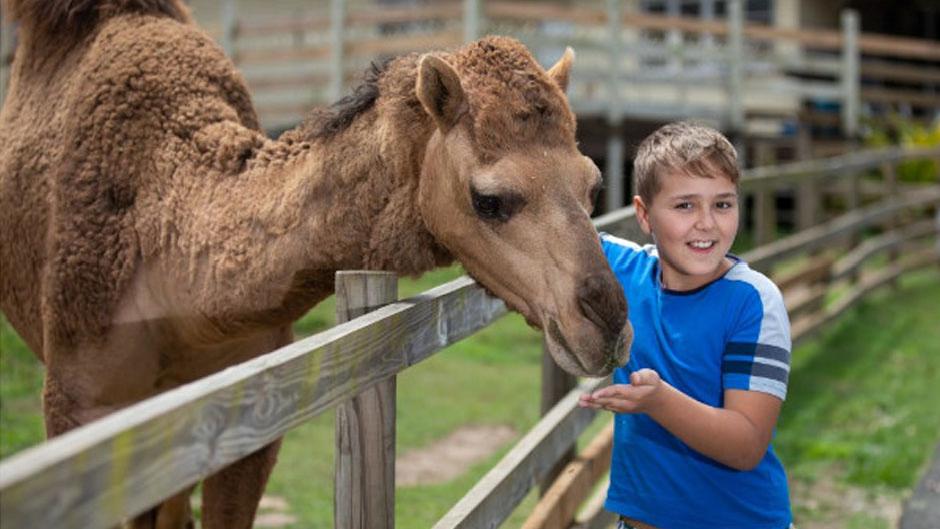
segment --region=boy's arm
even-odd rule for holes
[[[630,384],[611,385],[581,397],[580,405],[622,413],[645,413],[692,448],[706,456],[737,470],[751,470],[761,461],[769,445],[783,402],[777,397],[760,391],[726,390],[724,394],[725,405],[721,408],[710,406],[688,396],[661,379],[654,370],[642,369],[631,374]]]

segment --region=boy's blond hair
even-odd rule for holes
[[[634,190],[646,204],[651,204],[653,198],[660,188],[659,178],[666,171],[676,172],[692,176],[713,178],[719,176],[728,177],[737,187],[740,176],[735,149],[726,137],[719,132],[709,127],[691,122],[678,122],[665,125],[654,132],[642,141],[638,148],[634,162]]]

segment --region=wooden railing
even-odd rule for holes
[[[271,353],[139,403],[0,462],[0,527],[104,528],[112,526],[264,446],[288,430],[330,408],[338,407],[337,481],[337,520],[394,520],[387,510],[394,496],[390,446],[394,446],[394,376],[461,338],[485,327],[507,311],[502,302],[488,296],[470,278],[461,278],[404,301],[395,301],[394,279],[382,274],[341,275],[337,281],[338,326]],[[793,335],[798,342],[842,313],[873,289],[894,280],[907,271],[938,262],[937,223],[930,215],[940,204],[940,185],[911,188],[899,186],[887,196],[791,236],[760,247],[743,255],[752,265],[778,279],[793,319]],[[495,527],[505,520],[532,487],[551,473],[596,415],[593,411],[576,407],[577,395],[604,382],[594,379],[568,394],[434,527]],[[803,165],[747,171],[742,183],[742,193],[749,194],[784,185],[801,185],[808,179],[823,181],[859,171],[885,169],[905,160],[940,157],[940,148],[921,151],[889,150]],[[602,474],[603,442],[593,445],[591,464],[581,464],[566,488],[545,495],[560,504],[577,506],[572,490],[581,495]],[[643,238],[628,208],[596,218],[596,227],[637,241]],[[869,269],[873,256],[887,255],[884,265]],[[861,238],[875,227],[881,230],[877,237]],[[348,322],[355,314],[389,303]],[[824,303],[824,297],[842,294],[835,302]]]
[[[514,35],[528,44],[543,61],[554,60],[569,44],[579,52],[569,98],[577,112],[605,115],[616,120],[626,115],[672,119],[681,115],[717,119],[725,130],[744,130],[748,113],[761,113],[788,100],[791,116],[802,99],[820,99],[841,103],[840,125],[849,136],[856,134],[862,105],[905,105],[937,109],[936,85],[940,70],[936,66],[893,64],[886,60],[940,61],[940,44],[926,40],[860,33],[858,17],[851,11],[844,12],[841,31],[787,28],[744,22],[742,2],[731,0],[725,21],[628,12],[619,0],[579,5],[577,9],[551,2],[454,1],[407,7],[372,6],[348,8],[345,2],[333,0],[328,6],[294,19],[241,20],[233,10],[217,31],[258,97],[261,116],[271,126],[295,123],[309,107],[336,100],[370,60],[409,52],[451,47],[487,33]],[[901,88],[884,88],[884,81],[903,83]],[[283,74],[271,70],[281,63]]]
[[[275,131],[294,125],[314,106],[332,103],[358,82],[359,75],[371,61],[404,53],[453,47],[484,34],[504,34],[520,38],[545,65],[557,60],[567,45],[578,51],[567,96],[578,116],[602,118],[609,126],[605,172],[609,178],[605,211],[623,207],[625,141],[619,128],[625,118],[647,120],[704,119],[730,134],[769,137],[796,137],[794,130],[807,130],[812,125],[854,140],[858,136],[862,117],[886,117],[898,108],[929,116],[939,111],[940,44],[927,40],[861,33],[859,17],[852,11],[843,12],[840,30],[798,29],[745,22],[743,1],[730,0],[724,20],[666,16],[628,11],[623,0],[580,3],[577,8],[549,1],[510,2],[495,0],[448,1],[409,7],[366,6],[350,7],[344,1],[334,0],[295,19],[242,20],[233,9],[217,33],[247,79],[264,126]],[[845,150],[841,138],[833,144],[838,151]]]

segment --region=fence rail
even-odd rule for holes
[[[260,448],[302,422],[353,397],[491,323],[507,311],[502,302],[488,296],[466,276],[409,299],[396,302],[261,357],[144,401],[0,462],[0,527],[104,528],[116,524]],[[743,258],[778,279],[794,318],[794,337],[801,340],[845,311],[871,290],[894,280],[906,271],[938,262],[938,219],[924,217],[940,206],[940,185],[905,189],[892,185],[898,191],[872,204],[866,204],[812,228],[748,252]],[[531,488],[549,475],[594,417],[593,411],[576,408],[576,394],[603,382],[592,380],[566,396],[435,527],[494,527],[507,517]],[[940,158],[940,149],[913,151],[889,150],[843,157],[838,163],[827,161],[747,171],[741,183],[745,195],[784,185],[799,186],[811,179],[847,178],[862,170],[883,170],[885,179],[893,178],[893,165],[910,160]],[[600,216],[594,223],[599,229],[637,240],[642,239],[630,208]],[[857,244],[840,256],[825,253],[845,240],[859,242],[862,231],[885,226],[881,234]],[[862,265],[887,253],[887,265],[871,272]],[[849,285],[835,304],[823,305],[823,298]],[[351,317],[357,310],[344,295],[339,304]]]
[[[222,0],[222,17],[207,29],[220,41],[249,81],[263,123],[269,128],[281,128],[298,122],[307,109],[337,100],[370,60],[413,51],[448,48],[487,33],[512,34],[527,43],[541,61],[556,60],[564,46],[575,46],[579,54],[570,90],[571,105],[580,112],[617,118],[627,115],[668,119],[691,115],[719,120],[725,129],[739,130],[747,126],[748,114],[783,112],[795,118],[801,100],[831,101],[846,109],[839,121],[846,133],[854,136],[860,115],[869,107],[940,109],[937,97],[940,45],[930,40],[861,33],[857,16],[847,10],[839,30],[792,28],[744,22],[742,0],[729,0],[725,19],[661,15],[636,11],[622,0],[587,3],[576,8],[554,2],[519,2],[471,0],[424,3],[414,6],[366,5],[338,0],[315,2],[310,9],[279,17],[252,18],[238,11],[236,0]],[[13,46],[13,27],[6,23],[0,41],[0,92],[5,89]]]

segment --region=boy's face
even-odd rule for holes
[[[734,240],[738,226],[739,213],[736,187],[729,178],[722,176],[712,178],[693,176],[682,173],[667,173],[660,177],[660,189],[648,205],[639,197],[634,197],[637,217],[643,230],[652,236],[659,252],[662,269],[662,281],[667,289],[681,291],[695,289],[721,276],[733,264],[725,257]]]

